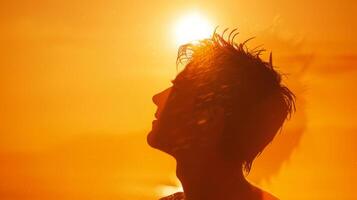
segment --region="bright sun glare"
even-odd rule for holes
[[[213,29],[212,25],[210,24],[208,20],[198,13],[192,13],[181,18],[177,23],[175,29],[175,35],[177,44],[180,45],[191,42],[201,39],[210,37],[212,35]]]

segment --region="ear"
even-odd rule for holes
[[[213,147],[217,146],[218,142],[220,141],[223,134],[224,122],[224,111],[223,107],[222,107],[214,106],[216,107],[211,107],[209,111],[204,113],[205,117],[206,120],[202,120],[205,122],[200,123],[198,127],[198,131],[202,134],[199,134],[198,141],[199,141],[198,146],[202,147],[203,146],[212,148]]]
[[[210,134],[212,134],[213,139],[219,140],[222,135],[224,127],[225,117],[225,111],[223,107],[221,106],[215,106],[213,110],[213,116],[211,116],[210,130]]]

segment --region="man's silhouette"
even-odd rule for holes
[[[259,55],[261,51],[247,51],[244,43],[238,44],[233,42],[232,32],[227,40],[215,32],[210,39],[201,40],[197,43],[184,45],[180,47],[178,55],[178,63],[185,61],[185,67],[172,82],[172,86],[153,96],[153,101],[158,107],[152,129],[147,138],[149,145],[173,156],[177,162],[177,176],[182,184],[184,191],[168,196],[161,199],[192,200],[265,200],[277,198],[252,185],[245,179],[245,175],[249,172],[253,161],[273,139],[287,118],[295,110],[294,95],[288,88],[281,84],[281,75],[273,69],[270,55],[270,62],[265,62],[260,59]]]

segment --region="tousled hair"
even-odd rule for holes
[[[241,43],[235,43],[235,38],[238,34],[235,29],[231,31],[226,40],[224,36],[227,29],[221,34],[214,32],[211,38],[206,39],[183,45],[178,49],[177,66],[181,64],[185,66],[184,70],[176,77],[175,82],[185,81],[190,83],[190,87],[196,91],[195,100],[195,111],[200,112],[218,106],[224,107],[225,113],[225,124],[223,134],[223,138],[220,144],[222,150],[222,154],[225,158],[239,160],[245,172],[249,173],[253,161],[273,139],[282,126],[285,120],[290,117],[295,110],[295,95],[281,82],[281,74],[274,69],[272,61],[272,53],[268,62],[263,61],[260,56],[264,49],[257,48],[250,50],[247,48],[246,44],[251,38]]]

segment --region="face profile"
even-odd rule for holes
[[[172,81],[172,86],[154,95],[152,99],[157,108],[155,115],[155,119],[152,125],[152,130],[148,136],[148,143],[153,147],[161,150],[174,156],[178,156],[178,153],[183,150],[193,148],[197,148],[201,147],[205,144],[207,149],[208,143],[212,144],[218,141],[207,134],[210,133],[215,133],[216,135],[220,132],[218,130],[214,132],[213,130],[218,128],[222,124],[213,123],[212,118],[222,118],[217,109],[215,115],[208,113],[202,113],[199,117],[195,111],[195,92],[189,85],[185,85],[176,80]],[[198,134],[203,128],[210,129],[210,131],[205,130],[205,138]],[[185,70],[176,78],[178,79],[182,76],[184,76]]]
[[[262,61],[259,56],[260,51],[250,52],[245,50],[244,45],[233,43],[232,32],[226,41],[221,35],[214,33],[211,38],[200,41],[196,44],[188,44],[180,47],[178,55],[178,63],[185,61],[185,67],[172,82],[172,86],[154,95],[152,99],[157,108],[151,130],[147,137],[148,144],[152,147],[172,155],[177,161],[177,176],[181,181],[184,191],[180,193],[176,193],[162,199],[184,199],[188,200],[209,199],[276,199],[275,197],[249,183],[245,178],[245,174],[249,173],[254,160],[273,139],[285,121],[295,109],[293,93],[285,86],[281,84],[281,75],[273,69],[271,56],[269,62]]]

